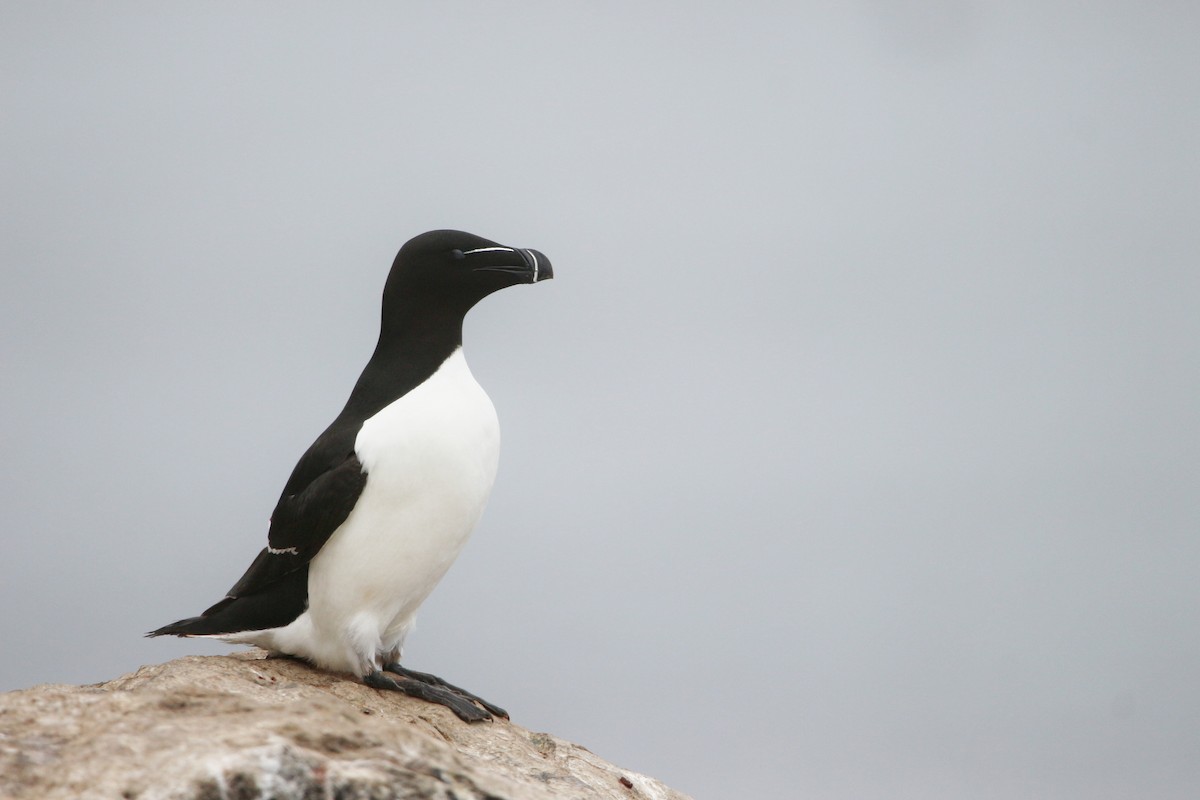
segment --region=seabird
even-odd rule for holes
[[[381,331],[376,347],[340,414],[303,454],[290,476],[271,517],[267,544],[223,599],[196,617],[180,620],[146,634],[217,638],[299,658],[328,670],[352,673],[374,688],[394,690],[448,707],[466,722],[508,716],[504,710],[435,676],[401,667],[402,646],[420,606],[457,557],[484,509],[498,467],[499,431],[495,408],[468,368],[461,349],[464,314],[484,297],[508,286],[553,278],[551,262],[537,250],[509,247],[460,230],[436,230],[414,237],[399,250],[383,290]]]

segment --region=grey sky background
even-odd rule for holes
[[[425,607],[405,659],[507,706],[518,723],[576,740],[603,756],[702,798],[1192,798],[1200,777],[1200,413],[1200,67],[1197,6],[1185,3],[408,3],[351,5],[6,3],[0,5],[2,348],[0,499],[0,690],[47,682],[93,682],[185,654],[231,651],[221,644],[141,639],[143,631],[200,611],[223,594],[265,541],[267,517],[294,462],[340,408],[375,341],[380,290],[395,251],[411,235],[450,226],[549,254],[557,279],[492,296],[468,316],[466,356],[499,410],[505,440],[498,483],[476,538]]]

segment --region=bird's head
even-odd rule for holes
[[[452,230],[435,230],[416,236],[403,246],[395,259],[384,290],[385,314],[390,298],[446,305],[447,309],[463,313],[488,294],[515,284],[536,282],[552,278],[553,272],[549,259],[539,251],[507,246],[467,232]]]

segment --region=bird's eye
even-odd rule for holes
[[[465,254],[459,249],[455,249],[451,251],[451,255],[454,260],[462,260],[465,258]]]

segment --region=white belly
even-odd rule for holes
[[[458,555],[482,513],[495,478],[499,449],[499,428],[493,405],[469,371],[460,347],[430,379],[365,421],[354,446],[367,474],[367,483],[353,511],[311,562],[308,581],[309,609],[288,627],[271,631],[271,647],[308,658],[327,668],[363,673],[380,667],[380,657],[396,657],[418,609]]]

